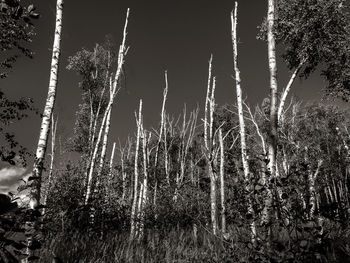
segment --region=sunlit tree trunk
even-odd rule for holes
[[[140,239],[143,235],[144,227],[144,220],[145,214],[144,210],[148,201],[148,173],[149,159],[150,153],[148,148],[148,144],[151,138],[151,133],[149,133],[149,137],[147,139],[147,133],[142,127],[143,131],[142,145],[143,161],[143,177],[144,175],[143,182],[142,201],[141,210],[139,211],[140,217],[139,237]]]
[[[208,132],[207,133],[208,125],[208,108],[210,92],[211,87],[212,71],[212,64],[213,56],[211,55],[209,62],[208,76],[207,89],[206,97],[205,102],[205,106],[204,125],[204,140],[205,146],[208,150],[208,138],[207,140]]]
[[[299,64],[299,65],[295,70],[292,75],[288,83],[281,96],[280,101],[278,108],[278,112],[277,115],[278,121],[284,120],[283,119],[283,113],[284,107],[287,97],[294,82],[296,78],[304,63],[303,62]]]
[[[108,112],[105,126],[104,133],[101,150],[100,157],[100,159],[98,171],[96,179],[96,188],[95,188],[97,191],[99,184],[100,184],[102,179],[101,176],[103,171],[105,160],[108,142],[108,138],[111,120],[111,115],[112,107],[111,107]]]
[[[265,206],[262,215],[262,223],[267,224],[270,220],[270,216],[272,208],[273,197],[272,192],[273,191],[272,187],[271,180],[275,180],[276,176],[276,166],[277,144],[278,111],[277,106],[277,65],[276,60],[275,37],[274,33],[275,11],[275,0],[268,0],[267,27],[268,56],[269,69],[270,75],[270,125],[268,143],[268,160],[269,158],[268,166],[267,191],[267,196],[265,202]]]
[[[51,186],[52,182],[53,169],[55,154],[55,149],[56,135],[57,129],[58,117],[55,122],[53,115],[52,116],[51,126],[52,124],[51,132],[51,144],[50,165],[48,177],[47,188],[44,198],[44,203],[43,201],[44,206],[48,205],[47,204],[47,200],[50,193]],[[46,207],[44,207],[42,213],[45,214],[46,208]]]
[[[30,186],[31,186],[30,195],[30,208],[35,209],[39,205],[40,201],[41,181],[45,155],[47,146],[47,142],[49,135],[50,122],[51,120],[55,102],[57,85],[59,65],[59,61],[61,50],[61,36],[62,28],[63,0],[57,0],[56,11],[56,20],[54,41],[53,48],[50,77],[48,93],[45,108],[43,114],[38,145],[37,148],[34,163],[32,175],[29,179],[31,181]]]
[[[29,200],[30,199],[29,205],[30,209],[35,209],[40,205],[41,193],[41,183],[48,138],[49,136],[49,132],[56,96],[57,83],[58,79],[59,61],[61,50],[62,17],[63,13],[63,0],[57,0],[56,7],[56,18],[55,31],[52,55],[50,77],[47,98],[43,114],[38,144],[36,151],[33,167],[32,175],[28,179],[30,186]],[[30,248],[34,241],[35,226],[36,222],[35,219],[31,219],[26,222],[27,234],[27,246],[26,253],[28,256],[21,262],[28,262],[30,257],[33,256],[34,251]]]
[[[245,125],[244,118],[242,96],[241,81],[240,72],[238,66],[238,62],[237,33],[237,10],[238,4],[236,1],[234,10],[231,14],[231,18],[232,30],[231,34],[232,38],[233,51],[234,71],[235,71],[236,89],[237,103],[239,122],[240,131],[241,151],[242,161],[244,173],[245,189],[248,196],[248,213],[254,218],[254,213],[251,201],[250,194],[250,181],[249,183],[250,177],[250,172],[247,154],[246,139]],[[251,226],[252,235],[254,241],[256,235],[255,223],[253,219],[250,228]]]
[[[136,119],[137,126],[137,130],[136,147],[135,152],[134,173],[134,181],[133,200],[131,214],[131,221],[130,238],[133,239],[135,235],[135,218],[137,206],[138,188],[138,179],[139,175],[138,170],[138,162],[139,148],[141,132],[142,118],[142,100],[140,100],[138,117]]]
[[[168,89],[168,84],[167,71],[165,71],[165,87],[163,93],[163,99],[161,113],[161,120],[159,133],[157,146],[156,148],[154,166],[154,172],[155,182],[154,189],[153,204],[156,205],[157,193],[158,181],[157,177],[158,159],[159,152],[162,139],[163,135],[163,132],[165,132],[165,127],[164,129],[165,121],[165,106],[167,97]],[[164,141],[166,140],[166,136],[164,136]]]
[[[309,219],[311,219],[311,221],[314,217],[314,213],[316,208],[316,194],[317,194],[315,190],[315,183],[317,176],[318,175],[323,162],[324,161],[320,160],[319,159],[317,168],[314,174],[310,171],[308,176],[309,182],[309,197],[310,195],[309,202],[309,208],[310,206],[309,215]]]
[[[221,209],[221,228],[222,234],[225,234],[226,232],[226,215],[225,196],[225,190],[224,171],[224,146],[222,133],[222,129],[220,127],[219,131],[219,135],[220,153],[220,189]]]
[[[110,160],[109,164],[109,168],[107,182],[105,190],[105,196],[106,196],[105,200],[108,200],[110,197],[111,183],[113,175],[113,167],[115,151],[116,144],[114,141],[113,145]],[[123,170],[122,173],[123,175]]]
[[[214,169],[215,165],[214,160],[215,162],[214,150],[215,144],[215,140],[213,137],[213,125],[214,119],[213,121],[215,106],[215,97],[216,79],[217,78],[213,77],[212,87],[209,102],[209,143],[207,144],[209,148],[207,149],[208,157],[208,170],[210,181],[210,194],[211,214],[212,230],[214,235],[216,235],[218,230],[217,213],[217,186],[216,188],[217,180],[217,176]]]
[[[97,158],[98,146],[100,144],[102,137],[107,118],[110,111],[114,102],[114,99],[118,92],[119,92],[120,88],[119,82],[123,64],[124,64],[125,58],[127,51],[125,44],[127,32],[126,33],[128,23],[129,13],[129,8],[127,11],[124,29],[123,34],[123,39],[119,49],[118,58],[118,63],[117,68],[114,79],[113,86],[111,90],[111,95],[103,117],[101,123],[101,127],[98,136],[96,140],[94,151],[92,155],[91,163],[87,181],[87,186],[85,198],[85,204],[89,203],[91,197],[92,187],[92,182],[96,159]]]

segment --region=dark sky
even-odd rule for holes
[[[109,140],[114,141],[119,137],[123,139],[130,133],[134,133],[135,128],[134,112],[141,97],[144,101],[144,119],[147,127],[156,126],[159,120],[164,80],[164,70],[168,70],[169,80],[169,88],[167,110],[170,114],[179,115],[185,102],[190,110],[198,104],[202,109],[206,91],[207,70],[210,53],[214,54],[214,73],[217,77],[217,91],[216,96],[218,104],[235,103],[234,82],[232,78],[232,52],[230,30],[230,12],[234,5],[234,1],[230,0],[211,1],[207,0],[118,0],[74,0],[70,1],[66,0],[63,13],[63,29],[62,48],[57,99],[55,112],[59,114],[59,131],[63,141],[71,134],[74,122],[75,112],[80,101],[80,91],[78,87],[78,77],[72,72],[66,70],[67,58],[83,47],[92,49],[97,42],[102,43],[105,35],[112,34],[119,46],[127,7],[131,8],[127,42],[130,47],[125,66],[126,78],[125,87],[117,98],[113,111],[111,136]],[[7,79],[1,81],[1,89],[14,98],[29,96],[33,98],[37,106],[42,112],[47,94],[55,17],[55,0],[47,0],[43,1],[33,0],[38,8],[41,18],[35,22],[37,34],[32,45],[35,55],[33,60],[22,58],[16,63],[13,71]],[[248,102],[252,105],[259,103],[268,95],[268,71],[266,43],[256,39],[257,27],[261,23],[266,12],[267,1],[255,0],[240,0],[238,10],[239,62],[244,92]],[[304,101],[320,99],[324,84],[316,72],[308,81],[297,81],[292,92]],[[30,149],[35,149],[39,133],[40,119],[36,116],[13,126],[21,142]],[[281,59],[279,59],[279,89],[282,90],[290,74],[285,68]]]

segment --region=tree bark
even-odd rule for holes
[[[106,108],[101,124],[101,128],[96,141],[94,151],[92,155],[91,165],[89,171],[87,183],[87,187],[85,199],[85,204],[89,203],[91,197],[93,173],[97,156],[98,146],[100,144],[102,136],[104,130],[103,128],[106,124],[106,120],[114,102],[114,99],[120,89],[118,86],[119,81],[125,56],[127,52],[125,45],[126,37],[127,33],[126,31],[128,23],[129,9],[127,9],[125,24],[123,34],[123,39],[119,49],[118,58],[118,62],[117,69],[115,75],[113,86],[111,93],[110,99]]]
[[[63,11],[63,0],[57,0],[56,9],[56,19],[55,32],[51,65],[51,69],[48,93],[45,108],[43,114],[38,145],[37,148],[34,162],[32,176],[28,179],[31,181],[30,186],[30,208],[34,209],[40,204],[41,186],[41,181],[44,162],[49,134],[49,130],[56,97],[57,83],[58,79],[59,61],[61,50],[62,17]]]
[[[219,135],[220,153],[220,187],[221,207],[221,229],[223,236],[226,232],[226,215],[225,196],[225,190],[224,171],[224,146],[222,133],[222,129],[220,127],[219,131]]]
[[[268,58],[270,78],[270,126],[268,142],[268,157],[269,161],[267,167],[268,165],[267,188],[267,194],[265,202],[265,206],[262,215],[262,223],[267,224],[270,220],[270,216],[272,208],[273,197],[272,192],[272,180],[275,180],[276,176],[276,166],[277,144],[278,111],[277,106],[277,93],[278,89],[277,82],[277,67],[276,58],[275,37],[274,33],[275,11],[275,0],[268,0],[267,27],[268,54]]]
[[[282,115],[284,107],[287,97],[294,82],[299,72],[303,65],[303,63],[300,63],[298,67],[296,68],[291,77],[287,85],[282,94],[279,105],[278,110],[277,117],[278,115],[278,123],[283,117]]]
[[[136,119],[137,125],[137,130],[136,147],[135,152],[134,173],[134,181],[133,200],[131,214],[131,221],[130,238],[133,239],[135,235],[135,217],[137,205],[138,187],[138,175],[139,177],[138,170],[138,160],[139,148],[141,132],[142,118],[142,100],[140,100],[138,118]]]
[[[207,130],[208,124],[208,119],[207,121],[208,115],[208,107],[210,92],[211,85],[212,71],[212,63],[213,57],[211,54],[209,62],[208,77],[207,90],[205,102],[204,121],[204,139],[205,147],[208,148]]]
[[[55,149],[56,135],[57,129],[58,117],[55,122],[53,115],[52,114],[52,119],[51,126],[52,124],[51,133],[51,156],[49,172],[48,177],[47,189],[44,198],[44,203],[43,201],[44,206],[46,206],[47,204],[47,200],[50,192],[52,181],[53,169],[55,154]],[[46,207],[45,207],[44,207],[42,213],[44,215],[45,215]]]
[[[237,33],[237,12],[238,4],[236,1],[234,10],[231,14],[231,19],[232,31],[231,31],[233,50],[233,57],[236,85],[237,104],[239,121],[240,132],[241,150],[242,161],[244,173],[245,189],[247,194],[248,204],[248,213],[254,218],[254,213],[251,200],[250,193],[250,170],[248,160],[246,142],[246,137],[244,117],[243,109],[242,94],[240,72],[238,66],[238,62]],[[255,240],[256,232],[254,220],[253,219],[250,226],[252,234],[252,239]]]
[[[310,171],[309,174],[309,197],[310,195],[309,202],[309,208],[310,206],[309,214],[309,218],[311,221],[314,217],[314,213],[316,208],[316,198],[315,183],[317,176],[318,175],[323,162],[324,161],[320,160],[319,159],[317,168],[314,174]]]

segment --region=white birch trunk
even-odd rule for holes
[[[128,23],[129,9],[127,11],[124,29],[123,34],[123,39],[119,49],[118,58],[118,64],[117,69],[115,75],[113,86],[111,94],[110,99],[106,108],[101,124],[101,128],[96,141],[94,151],[92,155],[91,165],[89,171],[87,183],[87,187],[85,199],[86,206],[90,200],[92,188],[92,180],[98,148],[99,143],[100,144],[103,132],[103,128],[106,123],[106,121],[108,114],[112,107],[114,100],[115,96],[116,96],[120,89],[118,86],[119,81],[125,56],[127,52],[125,45],[126,37],[127,33],[126,31]]]
[[[278,111],[277,106],[277,93],[278,89],[277,82],[277,71],[276,54],[274,30],[275,14],[275,0],[268,0],[267,27],[268,54],[268,58],[270,77],[270,127],[268,143],[268,157],[269,161],[268,166],[268,172],[269,172],[267,180],[268,181],[267,188],[267,195],[265,201],[265,206],[262,215],[262,223],[267,225],[270,220],[273,199],[272,190],[271,180],[275,180],[276,176],[276,166],[277,144]],[[268,235],[270,235],[270,231],[268,229]]]
[[[142,100],[140,100],[138,118],[136,119],[137,125],[137,130],[136,147],[135,152],[134,173],[134,181],[133,200],[131,214],[131,221],[130,238],[133,239],[135,234],[135,215],[137,211],[136,212],[138,189],[138,175],[139,177],[138,170],[138,160],[139,148],[141,132],[142,118]]]
[[[207,134],[208,122],[207,118],[208,112],[208,107],[210,92],[211,85],[212,71],[212,64],[213,56],[211,55],[209,62],[208,77],[207,90],[205,102],[204,123],[204,140],[205,146],[208,150],[208,143]]]
[[[220,153],[220,188],[221,208],[221,230],[223,235],[225,235],[226,231],[226,216],[225,197],[225,190],[224,171],[224,146],[222,133],[222,129],[220,127],[219,131],[219,135]]]
[[[148,158],[149,154],[148,145],[150,138],[151,137],[147,138],[147,134],[145,130],[143,130],[142,146],[143,158],[143,170],[144,175],[142,191],[142,204],[140,212],[139,210],[140,218],[140,224],[139,237],[140,239],[143,235],[144,225],[144,218],[145,216],[144,209],[146,206],[148,199],[148,167],[149,163]]]
[[[113,145],[110,160],[109,165],[109,169],[107,181],[106,192],[106,197],[109,198],[110,191],[111,187],[111,183],[113,174],[113,166],[115,151],[116,144],[114,141]],[[123,170],[122,173],[123,175]]]
[[[209,101],[209,139],[207,152],[209,153],[208,164],[208,170],[210,181],[210,196],[211,210],[211,214],[212,230],[214,235],[216,235],[218,230],[217,213],[217,191],[216,189],[217,177],[214,170],[214,161],[215,159],[214,154],[214,150],[215,140],[213,137],[213,119],[215,107],[215,97],[216,79],[217,78],[213,77],[212,87],[211,91],[211,95]]]
[[[96,188],[95,186],[96,191],[98,191],[98,187],[101,182],[101,176],[103,171],[105,160],[108,142],[108,138],[110,126],[110,122],[111,116],[112,106],[109,111],[107,116],[106,123],[104,131],[104,136],[103,138],[99,164],[98,173],[96,179]]]
[[[323,162],[324,161],[320,160],[319,159],[317,168],[314,174],[313,175],[310,171],[309,174],[309,197],[310,195],[309,201],[309,205],[310,209],[309,214],[309,218],[311,221],[314,217],[314,213],[316,208],[316,198],[315,183],[317,176],[318,175]]]
[[[156,149],[155,157],[154,170],[155,183],[154,190],[153,204],[156,205],[157,194],[158,180],[156,176],[158,165],[158,159],[159,151],[163,135],[164,128],[165,122],[165,106],[167,97],[168,89],[168,84],[167,71],[165,71],[165,87],[163,93],[163,99],[161,113],[161,121],[159,134],[158,141]],[[166,140],[166,136],[164,136],[164,141]]]
[[[56,9],[56,22],[51,65],[50,78],[47,98],[45,108],[43,114],[38,145],[37,148],[34,162],[32,176],[28,179],[31,181],[30,186],[30,208],[34,209],[40,204],[41,186],[41,182],[42,174],[44,163],[45,156],[49,134],[50,123],[55,102],[58,77],[59,61],[61,50],[62,17],[63,11],[63,0],[57,0]]]
[[[303,65],[303,63],[300,63],[293,73],[287,85],[282,94],[279,105],[278,109],[277,118],[278,116],[278,121],[279,123],[282,119],[283,121],[283,115],[282,117],[284,107],[287,97],[294,82],[299,72]]]
[[[269,168],[271,177],[274,178],[276,175],[276,163],[277,141],[277,128],[278,124],[277,105],[277,93],[278,89],[277,82],[277,69],[276,56],[275,37],[274,33],[275,11],[275,0],[268,0],[268,12],[267,16],[268,30],[267,34],[268,42],[268,55],[270,78],[270,128],[269,151],[269,159],[270,161],[268,166]]]
[[[40,205],[41,193],[41,186],[42,174],[44,166],[44,162],[49,134],[50,125],[55,103],[58,77],[59,61],[61,50],[61,36],[62,28],[63,6],[63,0],[57,0],[56,7],[56,18],[55,31],[52,55],[50,77],[47,98],[43,114],[38,144],[36,151],[33,167],[32,175],[28,179],[30,182],[29,205],[30,209],[35,209]],[[34,251],[29,248],[34,241],[36,219],[26,221],[27,235],[27,246],[26,253],[28,256],[21,261],[27,263],[28,263],[28,259],[33,255]]]
[[[236,85],[236,89],[237,103],[239,122],[240,131],[241,151],[242,161],[244,173],[245,189],[248,196],[248,211],[254,218],[254,213],[251,201],[250,194],[250,186],[249,188],[250,182],[249,183],[250,176],[250,172],[247,153],[246,141],[246,137],[244,117],[243,109],[242,94],[240,72],[238,66],[238,58],[237,35],[237,12],[238,4],[236,1],[234,10],[231,14],[232,33],[231,31],[233,50],[233,58],[235,75]],[[255,224],[253,220],[250,226],[251,227],[252,235],[253,240],[255,240],[256,234]]]
[[[51,126],[52,124],[51,133],[51,156],[49,172],[48,177],[47,189],[45,195],[43,204],[46,206],[47,204],[47,200],[50,192],[52,179],[53,169],[55,154],[55,145],[57,128],[58,118],[57,118],[55,122],[53,115],[52,114],[52,119]],[[46,207],[45,208],[44,206],[42,213],[44,215],[45,215],[46,209]]]

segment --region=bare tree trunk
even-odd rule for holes
[[[41,181],[44,162],[47,145],[47,142],[49,135],[50,122],[51,120],[55,102],[57,85],[59,65],[59,61],[61,50],[60,46],[61,44],[62,20],[63,8],[63,0],[57,0],[56,11],[56,18],[55,33],[52,56],[51,69],[49,85],[48,94],[45,107],[43,114],[38,145],[36,152],[33,168],[32,176],[29,178],[31,190],[30,193],[30,208],[35,209],[40,203]]]
[[[169,166],[168,168],[168,151],[167,134],[167,130],[166,121],[164,124],[163,130],[164,128],[164,161],[165,173],[168,186],[169,184],[170,186]]]
[[[161,141],[163,136],[163,132],[166,129],[164,128],[165,122],[165,105],[167,97],[168,89],[168,84],[167,71],[165,71],[165,87],[163,93],[163,99],[161,113],[161,121],[160,128],[156,150],[155,156],[154,171],[155,182],[154,191],[153,204],[156,205],[157,191],[158,184],[158,180],[156,175],[158,166],[158,158]],[[166,135],[165,138],[164,140],[166,140]]]
[[[53,47],[51,66],[49,85],[47,98],[43,114],[38,144],[35,156],[32,174],[28,180],[30,182],[29,205],[30,209],[36,209],[40,205],[41,193],[41,183],[48,138],[52,115],[53,113],[56,95],[57,83],[58,79],[59,61],[61,50],[61,36],[62,28],[63,6],[63,0],[57,0],[56,7],[56,19],[54,40]],[[35,231],[35,226],[37,219],[31,219],[26,222],[27,238],[27,246],[26,253],[28,256],[21,261],[27,263],[30,257],[34,255],[34,251],[30,248],[34,241]]]
[[[275,10],[275,0],[268,0],[267,29],[268,51],[268,58],[270,77],[270,127],[268,143],[268,157],[269,161],[268,166],[268,175],[267,196],[265,202],[265,206],[262,215],[262,220],[263,224],[267,224],[270,220],[273,199],[272,188],[271,180],[275,180],[276,176],[276,166],[277,144],[278,111],[277,106],[277,93],[278,89],[277,82],[277,65],[276,61],[275,38],[274,34]]]
[[[57,128],[58,118],[57,118],[55,122],[53,115],[52,114],[52,119],[51,126],[52,124],[51,133],[51,156],[49,172],[48,178],[47,189],[44,198],[44,203],[43,201],[44,206],[46,206],[47,204],[48,195],[49,195],[51,187],[52,178],[54,161],[55,153],[55,145]],[[44,215],[45,215],[46,207],[45,207],[44,207],[42,213]]]
[[[216,194],[217,190],[216,189],[217,177],[214,171],[214,159],[215,161],[214,152],[215,140],[213,137],[213,116],[215,108],[215,95],[216,79],[217,78],[213,77],[213,80],[211,92],[211,96],[209,102],[209,139],[208,148],[209,146],[208,170],[210,181],[210,193],[211,213],[211,217],[213,234],[216,235],[217,233],[218,228],[217,217],[217,198]]]
[[[268,14],[267,18],[268,28],[268,54],[270,77],[270,129],[269,152],[269,166],[271,177],[275,177],[276,169],[276,163],[277,141],[277,128],[278,124],[277,105],[277,93],[278,89],[277,82],[277,65],[276,61],[275,38],[274,33],[275,11],[275,0],[268,0]]]
[[[110,194],[111,184],[113,173],[113,164],[115,152],[116,143],[114,141],[113,145],[110,159],[109,166],[109,170],[108,174],[107,183],[105,190],[105,194],[106,198],[105,197],[106,202],[110,197],[109,196]],[[122,173],[123,175],[123,170]]]
[[[139,237],[140,239],[143,235],[144,227],[144,218],[145,216],[144,209],[147,203],[148,187],[148,169],[149,161],[148,157],[149,155],[148,144],[150,140],[151,136],[151,132],[149,138],[147,138],[147,134],[145,130],[142,128],[143,132],[142,144],[143,158],[143,164],[144,176],[143,183],[142,200],[142,204],[140,212],[139,210],[140,218],[140,224]]]
[[[296,68],[291,77],[287,85],[282,94],[279,105],[278,110],[277,117],[279,122],[282,118],[283,120],[283,115],[282,117],[284,107],[287,97],[294,82],[296,77],[298,74],[303,65],[303,62],[301,62],[297,68]]]
[[[235,2],[234,12],[231,13],[231,18],[232,30],[231,35],[232,37],[233,53],[234,69],[235,73],[236,87],[237,103],[239,122],[240,131],[241,147],[241,151],[242,161],[244,173],[245,189],[248,195],[248,213],[254,217],[254,213],[251,201],[250,194],[250,181],[249,183],[250,177],[250,172],[247,154],[245,125],[243,109],[242,94],[240,73],[237,60],[238,55],[237,40],[237,9],[239,3]],[[252,237],[255,241],[256,234],[255,223],[253,219],[251,225]]]
[[[110,122],[111,116],[112,106],[109,111],[107,116],[106,123],[104,131],[104,135],[102,143],[100,158],[99,166],[97,175],[96,180],[96,184],[95,189],[97,192],[98,188],[98,187],[101,182],[101,176],[103,171],[105,160],[106,153],[107,149],[108,142],[108,138],[110,126]]]
[[[310,206],[309,214],[309,218],[311,221],[314,217],[314,213],[316,208],[316,198],[315,183],[317,176],[318,175],[323,162],[324,161],[320,160],[319,159],[317,168],[314,174],[312,174],[310,170],[309,175],[309,197],[310,195],[309,202],[309,208]]]
[[[96,141],[94,151],[92,157],[91,164],[88,177],[87,187],[85,199],[85,204],[88,204],[90,200],[92,188],[92,180],[94,169],[95,163],[97,156],[98,146],[100,143],[102,138],[103,130],[104,125],[106,125],[106,121],[108,114],[112,107],[114,100],[115,96],[116,96],[120,89],[119,85],[118,85],[122,69],[124,63],[124,59],[127,52],[125,45],[126,37],[127,33],[126,31],[128,23],[129,9],[127,11],[124,29],[123,34],[123,39],[119,49],[118,58],[118,64],[111,93],[110,99],[106,108],[101,124],[101,128]]]
[[[134,184],[133,199],[131,215],[131,221],[130,238],[133,239],[135,235],[135,218],[137,202],[138,188],[138,175],[139,177],[138,170],[138,160],[139,148],[141,132],[142,118],[142,100],[140,100],[138,118],[136,118],[137,126],[137,131],[136,146],[135,153],[134,174]]]
[[[205,102],[205,107],[204,124],[204,139],[205,147],[208,148],[207,130],[208,124],[207,116],[208,112],[208,107],[210,92],[211,87],[212,69],[212,64],[213,56],[211,55],[209,62],[208,77],[207,90]]]
[[[225,191],[224,172],[224,146],[222,133],[222,129],[220,127],[219,132],[220,154],[220,187],[221,207],[221,230],[223,235],[225,235],[226,231],[226,216],[225,197]]]
[[[216,176],[213,169],[212,162],[210,162],[209,165],[208,170],[209,168],[210,186],[210,196],[211,210],[211,214],[212,230],[214,235],[218,234],[217,233],[218,228],[217,217],[217,208],[216,199],[217,201],[216,192]]]

